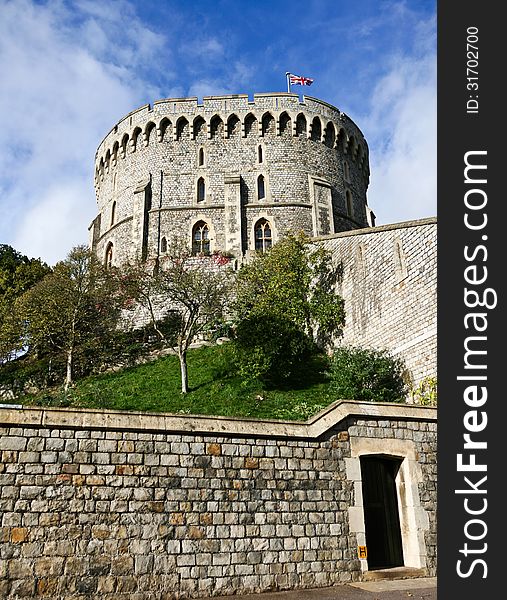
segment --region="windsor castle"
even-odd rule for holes
[[[129,260],[161,258],[175,237],[186,239],[196,254],[222,252],[239,264],[254,252],[263,252],[290,232],[304,231],[316,243],[326,246],[344,270],[338,292],[344,298],[347,318],[342,343],[386,349],[404,359],[414,383],[436,374],[436,219],[432,218],[375,227],[375,215],[366,202],[369,179],[369,156],[367,143],[357,125],[342,111],[320,100],[291,93],[270,94],[238,95],[205,97],[200,104],[196,98],[164,99],[131,112],[118,122],[101,142],[96,154],[95,179],[98,213],[90,227],[90,245],[106,264],[119,265]]]

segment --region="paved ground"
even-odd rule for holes
[[[225,596],[215,597],[211,600],[230,600],[234,597],[238,600],[437,600],[436,578],[417,578],[415,579],[405,579],[386,581],[374,581],[337,586],[329,588],[290,591],[237,596]]]

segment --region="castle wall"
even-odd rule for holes
[[[302,229],[310,236],[367,226],[366,191],[369,179],[367,144],[359,130],[345,114],[324,102],[306,97],[301,103],[297,94],[277,94],[255,94],[253,102],[243,95],[204,98],[200,105],[195,98],[158,101],[130,113],[113,128],[100,145],[97,152],[95,185],[100,219],[91,235],[91,241],[99,256],[105,255],[107,245],[114,245],[114,265],[140,257],[143,252],[141,235],[135,224],[129,236],[114,224],[130,219],[136,222],[142,209],[137,199],[144,189],[150,189],[151,205],[148,211],[149,231],[146,250],[149,257],[157,256],[161,237],[189,236],[198,212],[217,234],[211,243],[212,250],[226,250],[223,226],[227,177],[240,176],[241,215],[237,225],[241,245],[237,249],[242,255],[252,250],[251,222],[267,211],[271,214],[272,226],[282,234]],[[259,198],[258,177],[264,177],[265,195]],[[200,177],[204,181],[205,193],[201,199],[198,189]],[[322,183],[328,196],[322,209]]]
[[[412,380],[416,384],[425,377],[437,375],[437,226],[435,218],[383,226],[319,238],[316,242],[322,245],[331,252],[335,266],[343,271],[337,291],[345,301],[346,322],[340,344],[388,350],[405,361]]]
[[[336,404],[306,423],[60,409],[0,409],[0,505],[2,517],[0,532],[0,596],[13,598],[130,600],[171,599],[316,587],[361,580],[369,564],[358,556],[358,545],[365,545],[365,528],[362,504],[360,456],[377,454],[390,455],[401,462],[398,485],[405,566],[417,569],[420,574],[436,574],[436,410],[420,407],[352,402]]]

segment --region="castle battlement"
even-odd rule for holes
[[[96,153],[96,175],[102,167],[107,168],[109,157],[114,156],[119,148],[125,154],[130,150],[135,151],[140,139],[142,144],[147,145],[151,130],[155,129],[160,142],[167,126],[174,127],[173,138],[178,140],[178,126],[182,127],[188,121],[191,136],[195,135],[195,123],[204,121],[210,139],[214,131],[212,121],[220,121],[225,124],[224,131],[225,139],[230,135],[231,121],[238,119],[242,122],[242,137],[246,136],[244,120],[251,115],[260,123],[268,114],[276,119],[276,133],[280,134],[280,119],[289,118],[293,126],[293,135],[297,135],[297,119],[303,117],[308,138],[319,129],[319,141],[324,142],[327,136],[333,136],[335,144],[342,143],[346,152],[349,147],[353,159],[357,156],[364,162],[368,155],[368,146],[361,131],[349,117],[337,108],[321,100],[305,95],[301,101],[296,93],[255,93],[252,102],[247,94],[207,96],[199,104],[198,97],[162,99],[142,106],[125,115],[109,132],[102,141]],[[262,126],[259,124],[259,136],[263,135]]]

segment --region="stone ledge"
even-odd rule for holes
[[[437,421],[437,408],[406,404],[377,403],[360,401],[337,401],[324,409],[306,422],[259,419],[232,418],[219,416],[191,415],[180,415],[165,413],[156,413],[63,408],[43,408],[22,406],[0,405],[0,425],[19,426],[32,426],[48,428],[60,427],[74,429],[128,430],[158,432],[187,432],[197,434],[230,435],[308,439],[316,439],[338,423],[350,416],[379,419],[402,419],[420,421]]]

